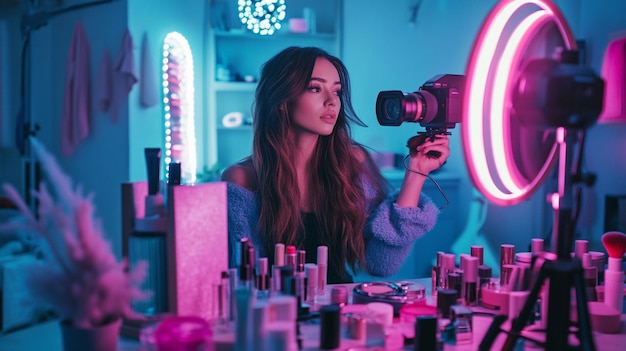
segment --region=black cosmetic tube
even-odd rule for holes
[[[148,195],[155,195],[159,193],[160,166],[161,154],[161,148],[145,148],[144,150],[147,170],[148,186]]]

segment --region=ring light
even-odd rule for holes
[[[542,183],[555,163],[557,156],[557,142],[553,142],[545,160],[535,174],[529,176],[522,166],[516,162],[516,155],[524,145],[515,145],[521,140],[513,140],[512,133],[520,133],[519,128],[511,118],[511,98],[515,83],[523,64],[532,58],[551,56],[559,45],[569,50],[576,50],[576,43],[573,34],[560,10],[551,1],[535,0],[506,0],[498,3],[485,20],[476,38],[468,63],[466,71],[467,86],[463,106],[463,114],[461,126],[464,155],[472,182],[489,200],[498,205],[513,205],[529,198]]]

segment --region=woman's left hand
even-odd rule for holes
[[[442,135],[438,134],[433,137],[429,135],[423,134],[410,138],[407,144],[409,151],[410,158],[409,165],[410,169],[426,174],[427,174],[441,167],[446,161],[450,154],[448,135]]]

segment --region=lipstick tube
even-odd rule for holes
[[[502,244],[500,248],[500,285],[505,286],[508,281],[507,267],[511,265],[515,264],[515,246],[508,244]]]
[[[463,292],[464,292],[463,300],[466,306],[477,306],[478,302],[477,294],[478,294],[478,266],[479,259],[476,257],[470,256],[465,258],[465,267],[463,276],[464,280]]]
[[[441,268],[443,259],[444,252],[438,251],[436,257],[436,264],[432,266],[431,277],[431,295],[436,296],[438,291],[442,286]]]
[[[285,265],[288,266],[293,266],[295,272],[296,268],[296,250],[295,246],[290,245],[286,247],[285,258]]]
[[[484,264],[484,247],[479,245],[474,245],[470,247],[470,255],[473,257],[477,257],[478,259],[478,264],[479,266]]]

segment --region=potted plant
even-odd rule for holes
[[[20,231],[23,240],[30,242],[35,247],[37,258],[27,268],[24,277],[24,284],[31,302],[42,305],[56,313],[60,319],[65,350],[70,351],[74,340],[82,350],[88,350],[89,346],[84,344],[90,340],[98,346],[92,350],[116,350],[121,320],[125,317],[140,318],[131,309],[131,299],[144,298],[147,294],[139,288],[146,275],[146,264],[142,263],[130,270],[126,261],[117,259],[103,233],[100,221],[96,216],[91,194],[85,196],[80,186],[74,188],[71,180],[61,169],[53,156],[36,139],[31,138],[31,145],[35,156],[41,164],[46,181],[42,181],[37,191],[32,192],[38,203],[36,211],[32,211],[12,185],[4,184],[3,188],[7,195],[17,206],[23,218],[3,225],[1,233]],[[106,327],[103,335],[93,333]]]

